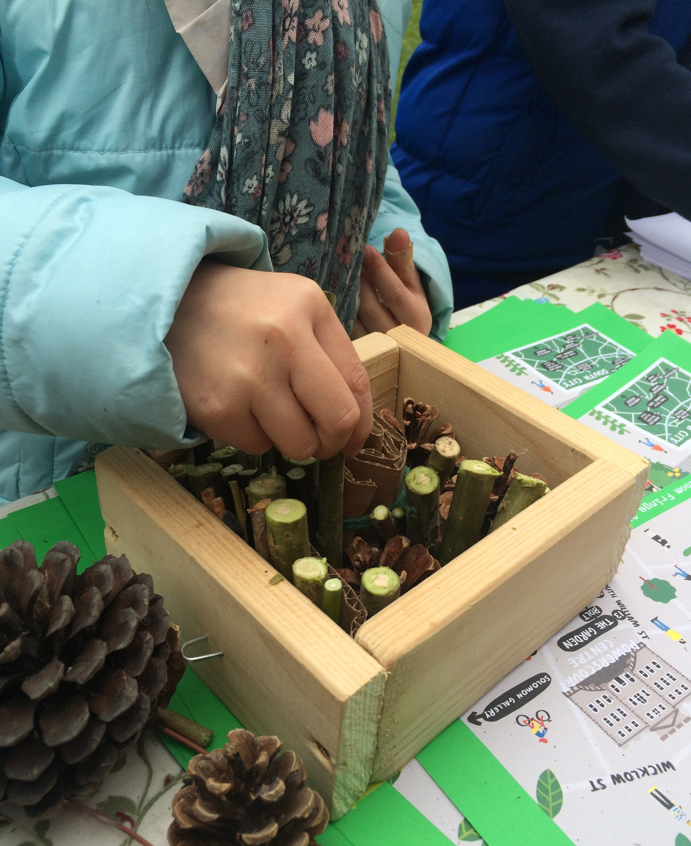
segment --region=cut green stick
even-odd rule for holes
[[[243,464],[243,468],[248,469],[255,469],[258,473],[262,462],[261,456],[256,454],[244,451],[239,451],[237,461]]]
[[[302,490],[300,494],[294,496],[307,504],[308,522],[311,536],[315,537],[318,524],[319,498],[319,461],[313,457],[303,460],[295,460],[282,456],[287,476],[291,476],[291,470],[304,469],[305,477],[304,483],[300,483]],[[289,492],[287,496],[292,496]]]
[[[544,481],[518,473],[510,485],[500,505],[489,531],[492,532],[501,527],[513,517],[532,504],[547,493],[548,489]]]
[[[235,448],[231,446],[224,446],[212,452],[209,457],[209,461],[220,463],[224,467],[232,464],[237,463],[239,451]]]
[[[292,467],[286,474],[286,490],[288,491],[290,498],[297,498],[304,502],[306,498],[305,496],[307,488],[306,480],[308,475],[303,467]]]
[[[391,515],[394,521],[394,524],[396,528],[396,534],[402,535],[406,535],[406,529],[407,531],[405,512],[403,508],[398,506],[391,509]]]
[[[392,517],[391,513],[386,505],[377,505],[370,514],[370,521],[384,544],[398,533]]]
[[[236,462],[223,467],[220,472],[220,476],[222,483],[227,484],[232,478],[236,478],[239,473],[243,470],[242,464]]]
[[[408,507],[407,520],[407,532],[411,545],[422,544],[434,554],[439,542],[439,504],[440,490],[439,477],[433,468],[426,466],[419,466],[412,469],[405,478],[405,494]]]
[[[374,615],[387,606],[400,596],[400,580],[396,572],[387,567],[377,567],[366,570],[361,576],[360,599],[369,616]]]
[[[340,578],[330,578],[325,581],[322,602],[322,609],[335,623],[340,624],[340,611],[343,592],[343,586]]]
[[[499,472],[481,460],[465,460],[459,465],[456,484],[438,557],[442,566],[466,550],[480,539],[485,515],[494,481],[500,476]]]
[[[255,467],[247,468],[239,471],[236,478],[241,489],[244,492],[249,484],[255,477],[259,475],[259,470]]]
[[[209,487],[213,487],[219,493],[221,492],[220,481],[220,472],[223,466],[219,463],[216,462],[198,465],[188,469],[188,476],[189,489],[201,502],[201,492]]]
[[[183,464],[172,464],[167,469],[168,474],[170,475],[185,488],[189,490],[188,470],[194,465],[185,463]]]
[[[249,507],[256,505],[259,501],[267,498],[271,500],[286,497],[286,479],[278,474],[273,467],[271,472],[260,475],[252,479],[249,483],[246,489],[246,495]]]
[[[321,559],[311,556],[295,559],[292,565],[293,580],[295,587],[309,599],[314,604],[321,607],[324,590],[324,586],[328,573],[326,558]]]
[[[301,460],[289,458],[289,457],[281,453],[282,460],[287,467],[302,467],[306,468],[310,467],[314,467],[318,464],[318,460],[313,457]]]
[[[207,747],[213,739],[214,735],[213,731],[177,713],[166,708],[158,708],[157,712],[168,728],[176,732],[201,747]]]
[[[287,579],[292,582],[292,564],[297,558],[310,557],[310,547],[305,504],[295,499],[282,498],[272,501],[265,510],[269,551],[272,565]]]
[[[331,458],[319,462],[319,507],[318,526],[319,550],[322,554],[333,567],[340,567],[343,554],[343,505],[344,483],[344,456],[340,453]]]
[[[440,489],[443,493],[444,486],[455,470],[456,462],[461,454],[461,447],[457,440],[449,436],[442,436],[436,441],[428,459],[428,465],[436,471],[439,477],[440,483]]]
[[[234,510],[235,506],[233,496],[229,484],[232,479],[238,480],[238,475],[243,469],[241,463],[234,463],[222,468],[220,472],[221,494],[229,510]]]

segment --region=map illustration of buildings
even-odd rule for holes
[[[580,392],[585,386],[589,386],[601,381],[626,363],[633,357],[633,353],[586,323],[568,332],[547,338],[535,343],[508,352],[504,357],[522,361],[545,380],[547,384],[567,392]]]
[[[682,448],[691,438],[691,374],[663,359],[659,359],[655,364],[614,395],[597,406],[603,411],[615,415],[623,423],[633,426],[668,446]]]
[[[625,654],[615,662],[565,691],[564,695],[595,723],[606,734],[620,746],[646,730],[657,732],[663,741],[691,720],[690,716],[682,716],[678,709],[678,704],[691,694],[691,680],[644,644],[639,642],[638,647]]]

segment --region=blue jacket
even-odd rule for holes
[[[64,476],[86,440],[159,448],[195,442],[200,434],[187,428],[186,416],[164,340],[182,294],[202,256],[210,254],[234,266],[271,270],[263,231],[235,217],[178,203],[187,181],[208,140],[215,113],[216,95],[180,36],[174,30],[164,0],[123,0],[95,5],[89,0],[4,0],[0,6],[0,427],[0,504],[35,491]],[[429,292],[437,336],[443,336],[452,309],[447,263],[439,246],[424,234],[418,212],[391,166],[370,242],[381,249],[383,237],[398,225],[408,229],[415,244],[416,264],[430,277]],[[381,3],[394,77],[411,2],[386,0]]]
[[[425,0],[421,22],[422,42],[404,72],[392,154],[404,184],[420,208],[426,228],[444,247],[452,269],[457,306],[505,292],[523,274],[536,278],[588,258],[619,194],[622,173],[651,197],[691,216],[691,74],[676,63],[691,33],[691,1],[682,0],[490,0]]]

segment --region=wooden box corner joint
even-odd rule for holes
[[[274,569],[233,534],[139,449],[113,448],[98,457],[96,471],[109,552],[127,553],[136,569],[150,572],[185,640],[204,634],[223,657],[196,665],[195,670],[244,725],[256,733],[278,735],[305,760],[312,785],[323,795],[336,819],[345,813],[372,782],[390,778],[453,720],[564,625],[598,593],[615,573],[647,480],[647,462],[405,326],[384,335],[373,334],[355,343],[370,376],[375,411],[385,407],[400,413],[405,396],[434,404],[454,429],[466,455],[519,453],[523,473],[542,472],[553,491],[364,624],[354,641],[286,581],[271,585]]]

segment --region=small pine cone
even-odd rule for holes
[[[280,752],[282,744],[276,736],[256,737],[249,731],[238,729],[228,733],[228,741],[224,747],[195,757],[189,762],[188,774],[192,783],[182,789],[172,798],[174,820],[168,831],[169,846],[301,846],[317,846],[315,837],[325,829],[329,819],[328,811],[320,795],[304,785],[306,773],[303,761],[292,751]]]
[[[124,749],[136,742],[152,714],[167,702],[185,668],[177,649],[177,629],[171,626],[161,598],[154,593],[151,576],[134,574],[126,557],[107,556],[77,576],[79,550],[69,542],[58,543],[48,551],[39,569],[32,544],[19,540],[0,552],[0,798],[21,806],[32,816],[44,816],[58,809],[66,796],[82,796],[97,791],[108,772],[124,763]]]

